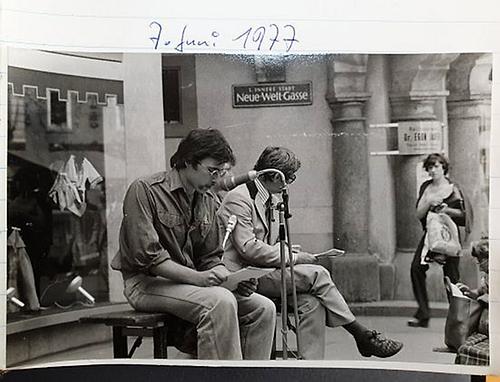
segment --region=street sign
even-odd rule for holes
[[[233,85],[232,89],[233,103],[233,108],[265,107],[276,106],[293,106],[308,105],[312,104],[312,87],[310,82],[304,83],[290,83],[268,84]]]

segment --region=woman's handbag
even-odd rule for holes
[[[450,256],[458,256],[461,249],[458,233],[458,228],[451,218],[446,213],[440,213],[428,212],[426,220],[426,225],[428,241],[428,251]]]
[[[471,300],[464,296],[458,296],[451,292],[452,290],[450,279],[447,276],[445,279],[446,285],[450,298],[449,308],[445,325],[445,344],[450,348],[456,350],[464,343],[468,336],[469,332],[469,325],[471,304]]]

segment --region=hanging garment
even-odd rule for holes
[[[103,237],[106,231],[105,222],[99,211],[88,209],[84,216],[80,218],[73,216],[69,216],[68,229],[71,233],[69,245],[70,252],[72,253],[72,269],[75,270],[83,268],[91,269],[95,269],[99,268],[101,256],[104,252],[103,244],[104,242]]]
[[[103,180],[102,176],[99,174],[90,161],[84,158],[80,167],[77,168],[74,155],[71,155],[56,179],[49,193],[49,195],[59,207],[62,210],[66,209],[80,217],[83,215],[86,209],[85,195],[87,182],[89,183],[90,188],[94,188],[97,184]]]
[[[39,300],[36,292],[34,276],[33,270],[30,259],[25,248],[26,247],[21,237],[19,229],[13,229],[7,240],[8,277],[8,287],[13,287],[19,291],[19,299],[26,304],[28,310],[40,310],[40,305]],[[9,312],[14,310],[10,305],[9,307]]]
[[[71,155],[66,163],[64,171],[68,176],[71,181],[75,184],[77,188],[80,192],[84,201],[84,197],[86,188],[86,182],[88,181],[90,185],[90,188],[94,188],[103,178],[97,171],[91,163],[90,161],[85,158],[83,160],[80,168],[78,170],[77,168],[74,155]]]
[[[62,211],[73,205],[81,206],[83,202],[80,197],[80,195],[76,186],[69,178],[66,173],[62,172],[58,174],[58,175],[52,187],[49,192],[49,196],[60,209]]]

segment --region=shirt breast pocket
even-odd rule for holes
[[[162,224],[167,227],[172,229],[183,224],[183,220],[181,216],[180,215],[163,210],[159,210],[158,213],[158,218],[161,223]]]

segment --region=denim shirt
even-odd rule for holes
[[[111,267],[122,272],[125,277],[140,273],[150,274],[150,268],[155,266],[169,259],[184,266],[201,271],[209,269],[222,263],[221,232],[216,215],[216,204],[212,196],[208,193],[202,194],[195,191],[192,202],[188,197],[177,170],[173,170],[169,173],[163,172],[147,177],[138,179],[131,184],[125,196],[123,207],[123,217],[119,237],[119,250],[112,262]]]

